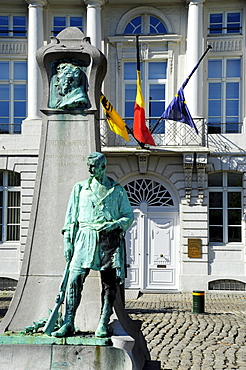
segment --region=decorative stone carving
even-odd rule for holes
[[[140,154],[142,155],[138,155],[138,159],[139,171],[141,174],[146,174],[147,170],[148,162],[148,155],[144,155]]]
[[[194,153],[186,153],[184,154],[183,155],[183,165],[184,171],[185,185],[186,199],[188,205],[190,202],[192,186],[192,176],[194,161]]]
[[[169,71],[171,75],[173,71],[173,61],[174,63],[173,58],[173,50],[168,50],[168,59]],[[168,47],[169,45],[169,48],[172,43],[169,43]]]
[[[123,44],[121,43],[117,43],[116,46],[117,53],[117,57],[118,71],[121,72],[122,66],[122,52]]]
[[[228,51],[232,52],[233,51],[241,51],[242,49],[242,39],[228,39],[210,40],[209,38],[209,43],[212,47],[212,51],[215,52],[219,52]]]
[[[145,43],[141,45],[141,56],[143,60],[144,60],[148,59],[149,55],[148,56],[149,49],[148,44]]]
[[[190,202],[191,196],[191,191],[192,173],[193,165],[192,167],[185,165],[184,165],[185,183],[185,188],[187,204],[191,203]]]
[[[26,56],[27,54],[27,42],[1,42],[0,45],[0,54],[7,54],[22,55]]]
[[[197,154],[196,159],[197,175],[197,179],[198,197],[198,202],[201,203],[203,202],[204,193],[205,185],[205,173],[207,162],[207,154]]]

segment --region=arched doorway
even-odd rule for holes
[[[127,231],[126,236],[127,269],[126,288],[137,289],[178,289],[178,251],[179,247],[178,236],[178,221],[177,202],[170,189],[158,180],[148,177],[134,179],[130,181],[124,186],[128,194],[129,199],[134,211],[135,218],[131,228]]]

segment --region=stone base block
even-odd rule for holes
[[[92,346],[70,345],[1,345],[0,348],[1,370],[59,370],[63,369],[76,370],[127,370],[132,369],[132,362],[127,352],[121,349],[108,346]]]

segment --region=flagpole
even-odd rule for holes
[[[141,142],[137,139],[135,137],[133,133],[133,131],[126,123],[126,128],[127,130],[133,137],[138,143],[142,149],[148,149],[148,147],[145,147],[145,144]]]
[[[140,71],[140,58],[139,43],[139,35],[136,35],[136,49],[137,65],[137,70]]]
[[[161,116],[156,123],[154,127],[150,132],[152,133],[150,134],[154,133],[154,131],[159,124],[161,120],[162,122],[163,118]]]
[[[194,73],[210,49],[212,49],[212,46],[210,45],[208,45],[206,50],[202,56],[200,58],[198,62],[194,68],[193,69],[189,76],[187,78],[182,85],[182,88],[184,88],[187,84],[189,81],[191,77]],[[163,119],[161,116],[156,123],[154,127],[151,131],[152,134],[156,128],[159,124],[162,119],[163,121]]]
[[[206,50],[199,60],[198,62],[190,74],[187,78],[182,85],[182,88],[184,88],[187,84],[189,81],[189,80],[196,70],[200,64],[201,62],[204,58],[210,49],[212,49],[212,46],[210,45],[208,45]]]

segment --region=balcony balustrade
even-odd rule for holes
[[[151,132],[157,147],[166,146],[174,147],[183,146],[185,147],[190,146],[194,146],[203,147],[207,146],[207,127],[203,118],[195,119],[193,120],[198,130],[198,135],[196,131],[187,124],[166,120],[162,120],[157,126],[156,124],[157,120],[147,118],[146,123]],[[112,132],[106,120],[100,120],[100,138],[102,147],[138,147],[139,143],[135,139],[131,133],[129,133],[130,142],[128,142],[118,135]],[[127,126],[132,130],[133,123],[133,119],[124,119]]]

